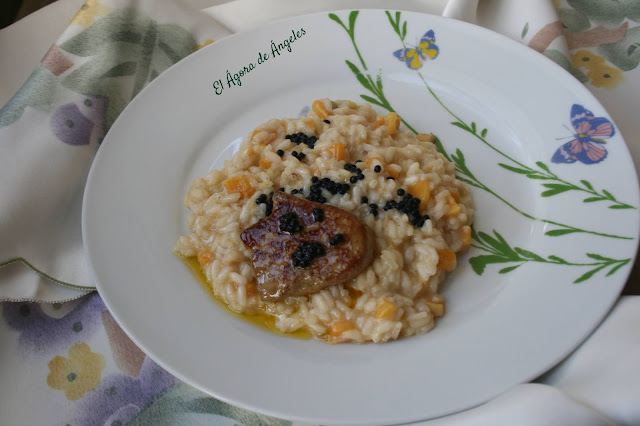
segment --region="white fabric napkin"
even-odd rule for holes
[[[152,17],[154,23],[128,18],[126,14],[111,18],[111,25],[121,25],[123,31],[147,25],[165,26],[165,37],[194,37],[193,49],[166,54],[172,58],[154,58],[153,72],[160,72],[198,47],[195,43],[202,45],[229,35],[230,31],[211,17],[178,0],[103,0],[89,0],[45,56],[38,67],[18,92],[0,111],[0,234],[0,301],[16,301],[61,302],[82,296],[94,288],[83,250],[81,234],[81,204],[87,174],[96,151],[108,127],[133,95],[132,84],[137,75],[127,76],[127,70],[106,70],[109,87],[86,87],[96,82],[82,79],[87,69],[74,80],[72,74],[87,62],[87,55],[83,54],[82,43],[103,43],[110,52],[95,55],[131,55],[127,43],[112,43],[104,39],[109,35],[98,27],[85,40],[73,38],[110,10],[129,8],[132,16]],[[102,91],[109,91],[109,97],[85,95]],[[64,49],[65,43],[73,39],[76,47]],[[154,78],[150,73],[144,80],[144,86]],[[182,30],[172,33],[174,24],[178,24]],[[186,46],[187,40],[178,46]]]

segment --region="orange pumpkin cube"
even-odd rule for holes
[[[456,254],[452,250],[446,249],[436,250],[439,257],[437,267],[438,269],[442,269],[448,272],[452,271],[456,267],[457,261]]]
[[[223,181],[223,185],[229,194],[236,193],[241,194],[241,198],[248,198],[252,196],[255,190],[251,184],[250,179],[246,176],[237,176],[230,178]]]
[[[343,143],[333,143],[329,148],[329,152],[331,157],[339,161],[344,160],[345,160],[346,155],[345,154],[345,147]]]

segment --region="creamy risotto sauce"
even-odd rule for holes
[[[437,151],[431,134],[415,134],[401,128],[399,118],[395,113],[379,114],[369,105],[323,99],[315,101],[307,117],[270,120],[256,128],[221,170],[214,170],[191,183],[184,203],[190,211],[189,232],[176,242],[175,251],[181,256],[197,259],[214,294],[234,311],[245,314],[265,314],[274,317],[276,327],[284,333],[305,330],[315,337],[330,342],[381,342],[428,332],[445,312],[445,300],[438,290],[446,275],[455,268],[458,254],[470,245],[473,205],[469,188],[455,178],[453,165]],[[314,202],[337,207],[352,214],[372,231],[375,243],[374,259],[353,279],[304,296],[292,296],[276,301],[264,301],[256,287],[257,277],[252,262],[252,251],[241,239],[242,231],[271,215],[273,195],[278,190]]]

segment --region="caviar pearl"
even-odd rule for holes
[[[292,234],[300,232],[304,230],[304,227],[300,221],[296,213],[291,212],[284,215],[279,218],[279,227],[280,231],[288,234]]]
[[[293,264],[296,267],[300,267],[304,268],[309,266],[315,259],[324,255],[325,250],[321,243],[313,242],[301,241],[292,256]]]
[[[344,241],[344,235],[342,234],[336,234],[331,238],[330,243],[331,246],[335,246],[338,245]]]
[[[322,208],[317,207],[312,210],[312,214],[316,222],[320,222],[323,221],[324,217],[324,212]]]

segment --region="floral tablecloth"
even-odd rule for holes
[[[262,9],[253,1],[247,0],[201,12],[177,1],[88,0],[19,91],[0,111],[0,267],[0,335],[3,343],[0,347],[0,411],[3,424],[119,425],[130,424],[285,424],[290,423],[233,407],[208,396],[183,383],[159,367],[123,333],[95,291],[83,259],[79,228],[80,200],[88,168],[107,131],[130,100],[160,73],[191,53],[231,33],[276,17],[335,7],[332,2],[321,6],[280,1]],[[635,141],[636,117],[629,110],[636,110],[640,81],[636,73],[640,57],[640,1],[569,0],[523,5],[518,2],[486,2],[478,7],[474,19],[477,24],[492,28],[526,44],[557,62],[592,90],[610,111],[628,142],[637,166],[640,156],[640,141]],[[581,349],[566,363],[536,384],[525,385],[479,408],[450,418],[437,420],[433,424],[514,424],[546,424],[553,409],[561,405],[562,424],[640,424],[640,412],[624,396],[637,398],[640,393],[626,392],[640,375],[636,368],[619,375],[605,388],[590,393],[583,384],[603,383],[575,380],[591,368],[607,368],[608,358],[591,359],[588,351]],[[627,330],[623,325],[640,320],[640,304],[636,297],[623,299],[609,319],[586,345],[593,348],[604,344],[638,357],[640,345],[639,339],[608,340],[610,336]],[[464,9],[474,2],[450,1],[446,7]],[[406,9],[422,10],[417,2],[405,2]],[[637,288],[638,277],[633,277],[627,288]],[[626,355],[619,365],[634,365]]]
[[[3,337],[2,362],[2,385],[0,406],[4,425],[36,424],[91,425],[229,424],[264,425],[290,424],[286,421],[269,418],[226,404],[208,396],[179,381],[157,365],[132,343],[119,327],[96,292],[77,300],[63,304],[3,303],[0,333]],[[21,401],[28,395],[28,403]]]

